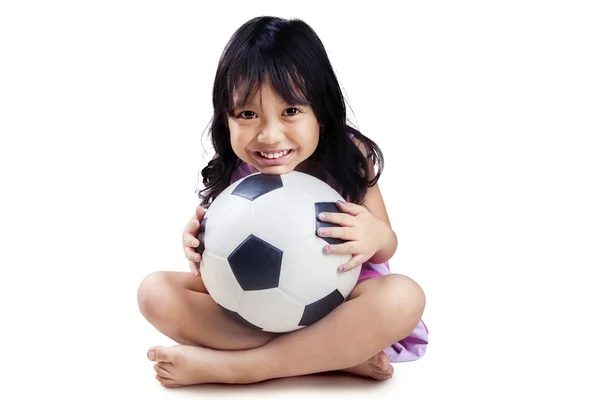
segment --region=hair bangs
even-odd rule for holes
[[[264,84],[268,84],[285,102],[291,105],[297,105],[310,106],[312,102],[304,79],[298,69],[297,62],[289,52],[280,52],[276,57],[272,53],[272,49],[256,49],[244,58],[240,57],[233,58],[239,62],[233,62],[228,72],[226,81],[228,102],[227,113],[231,116],[236,108],[240,108],[250,103],[252,99],[261,89]]]

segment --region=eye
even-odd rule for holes
[[[294,116],[300,113],[300,112],[297,108],[293,108],[293,107],[291,108],[287,108],[284,112],[284,114],[288,114],[285,116]]]
[[[251,119],[255,118],[256,114],[254,112],[245,110],[238,114],[238,118],[245,119]]]

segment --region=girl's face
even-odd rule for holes
[[[292,171],[302,162],[312,155],[318,145],[320,127],[311,107],[300,105],[288,104],[265,83],[247,105],[234,107],[233,116],[228,117],[231,145],[236,155],[242,160],[254,166],[259,172],[269,174],[285,174]],[[238,104],[240,94],[234,94],[234,104]]]

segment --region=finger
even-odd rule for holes
[[[319,220],[322,221],[342,226],[354,226],[355,223],[354,216],[343,212],[337,213],[323,212],[318,215]]]
[[[319,229],[317,233],[319,237],[325,237],[336,238],[348,241],[349,240],[355,240],[355,229],[348,227],[325,227]]]
[[[199,266],[196,262],[190,261],[189,262],[190,270],[195,276],[199,276],[200,275]]]
[[[201,258],[201,255],[195,251],[195,249],[189,247],[185,247],[184,250],[185,258],[192,262],[200,262]]]
[[[188,233],[184,233],[183,239],[183,243],[184,247],[186,247],[197,248],[200,244],[200,242],[197,237],[193,236],[192,235]]]
[[[328,254],[347,255],[356,254],[360,253],[358,250],[356,241],[349,241],[341,244],[331,245],[332,244],[327,245],[323,248],[324,252]]]
[[[339,271],[346,272],[355,268],[362,265],[363,262],[366,261],[364,256],[362,255],[357,255],[353,257],[349,260],[349,261],[339,266],[338,269]]]
[[[199,231],[200,225],[200,221],[196,218],[194,217],[189,220],[184,229],[184,231],[182,235],[182,240],[185,247],[186,244],[186,240],[188,235],[193,236],[191,237],[196,237]]]
[[[355,203],[338,200],[336,203],[338,207],[340,210],[353,216],[366,212],[368,210],[363,206],[359,205]]]

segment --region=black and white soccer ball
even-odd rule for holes
[[[328,243],[342,243],[338,238],[320,238],[316,233],[319,227],[333,225],[318,220],[317,216],[320,211],[340,212],[335,203],[342,198],[334,189],[321,180],[304,173],[293,171],[285,175],[253,174],[235,182],[214,199],[203,219],[198,237],[201,243],[197,251],[202,254],[200,272],[207,290],[216,303],[232,318],[247,325],[269,332],[290,332],[313,324],[344,302],[357,283],[360,267],[343,272],[336,268],[349,260],[351,255],[324,254],[323,249]]]

